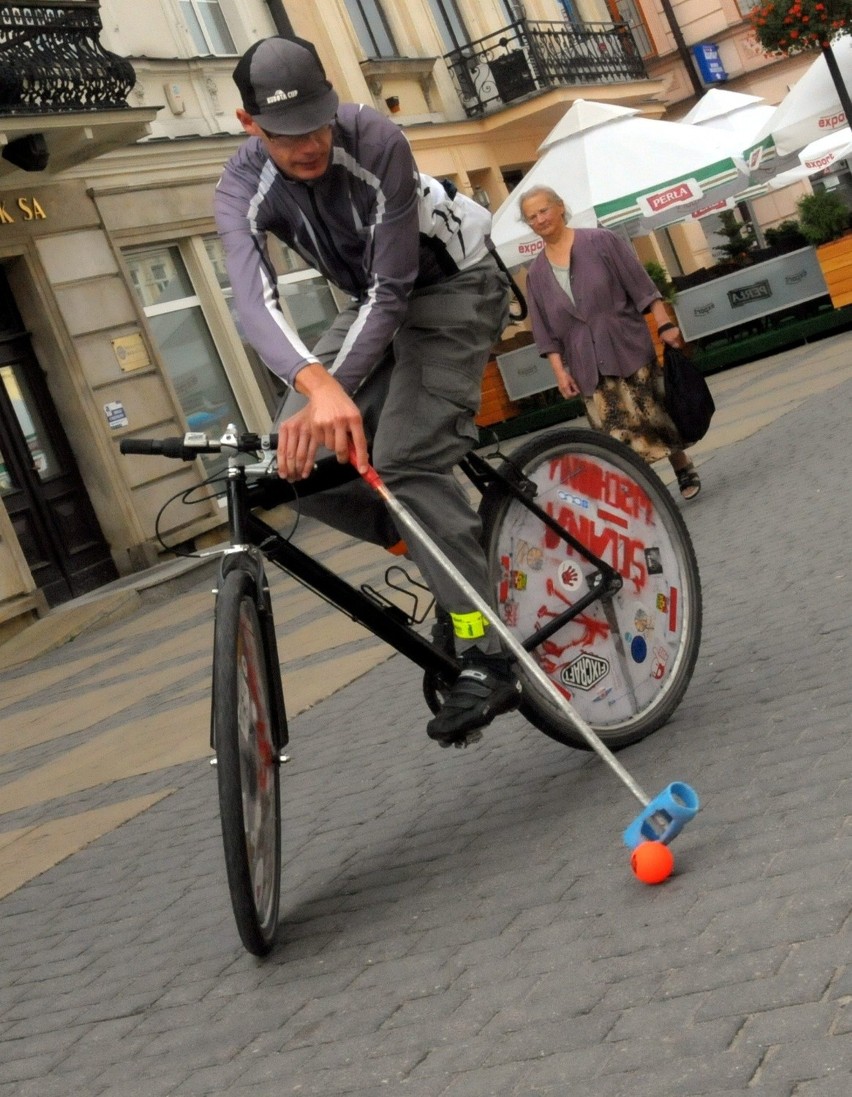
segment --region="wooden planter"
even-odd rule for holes
[[[834,308],[839,309],[852,303],[852,233],[815,249]]]
[[[487,365],[483,376],[482,387],[482,400],[480,410],[475,419],[477,426],[482,427],[506,421],[520,414],[521,409],[518,404],[510,400],[506,392],[496,361],[492,359]]]
[[[645,318],[654,347],[658,363],[662,364],[663,356],[663,345],[662,341],[657,334],[657,325],[650,312],[645,314]],[[671,322],[677,324],[677,318],[671,305],[666,303],[666,311]]]

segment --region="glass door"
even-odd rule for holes
[[[41,369],[33,354],[26,334],[0,341],[0,495],[36,585],[51,606],[81,595],[119,577],[94,512]]]

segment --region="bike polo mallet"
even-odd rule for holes
[[[667,871],[658,879],[642,875],[637,863],[638,849],[649,843],[666,846],[695,815],[699,807],[699,800],[695,791],[685,782],[673,782],[651,799],[622,765],[590,726],[570,704],[491,607],[473,588],[438,547],[401,501],[395,498],[371,464],[361,476],[383,499],[399,528],[414,539],[486,618],[504,643],[531,676],[547,691],[568,719],[591,747],[643,806],[643,810],[623,832],[624,843],[633,853],[632,863],[637,876],[647,882],[660,882],[670,874],[673,863],[667,850]],[[350,461],[355,464],[354,447],[350,446]]]

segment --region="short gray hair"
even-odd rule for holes
[[[544,195],[547,199],[555,204],[563,207],[564,213],[564,219],[567,224],[571,216],[571,211],[560,195],[552,188],[546,185],[537,185],[527,189],[520,194],[518,202],[521,220],[525,221],[522,210],[524,203],[530,198],[539,195]]]

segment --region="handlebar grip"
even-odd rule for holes
[[[158,443],[154,440],[148,439],[124,438],[120,440],[119,449],[122,454],[150,454],[158,451],[155,448]]]
[[[166,457],[190,461],[198,457],[199,449],[185,447],[183,437],[161,439],[122,438],[119,445],[120,453],[125,454],[161,455]]]

